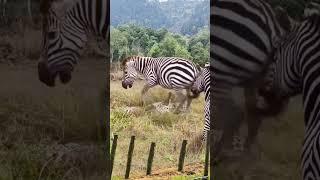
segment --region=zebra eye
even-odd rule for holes
[[[50,39],[54,39],[55,38],[57,33],[53,31],[48,33],[48,38]]]

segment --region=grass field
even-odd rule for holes
[[[216,175],[220,178],[225,179],[237,179],[238,175],[242,172],[242,174],[246,180],[253,180],[257,179],[262,180],[266,180],[270,179],[275,180],[300,180],[300,152],[303,139],[304,126],[303,119],[303,115],[301,97],[296,97],[292,99],[286,112],[274,118],[264,119],[257,141],[253,147],[252,154],[249,156],[248,154],[243,156],[242,164],[235,163],[226,169],[219,168]]]
[[[37,75],[36,63],[17,66],[0,65],[0,81],[5,83],[0,89],[0,179],[10,180],[17,179],[37,179],[41,174],[41,178],[56,179],[105,179],[105,161],[103,147],[95,143],[99,137],[99,122],[101,118],[100,105],[100,92],[104,89],[105,79],[105,66],[102,59],[95,61],[85,61],[78,66],[71,84],[67,86],[58,85],[55,89],[49,88],[39,82]],[[137,82],[132,89],[122,89],[120,81],[111,81],[111,134],[118,134],[119,136],[114,168],[114,179],[123,179],[130,136],[135,135],[136,139],[131,172],[132,177],[143,177],[146,170],[146,165],[150,142],[156,142],[156,151],[154,159],[153,173],[159,173],[159,178],[153,176],[148,179],[189,179],[203,174],[203,167],[199,166],[192,167],[188,174],[174,174],[171,170],[176,167],[181,144],[183,139],[187,139],[189,144],[197,136],[201,134],[203,126],[203,96],[193,101],[191,113],[176,115],[172,113],[161,114],[144,109],[138,106],[138,102],[143,82]],[[257,142],[254,147],[253,159],[245,163],[241,168],[248,168],[246,180],[262,179],[289,180],[299,180],[299,156],[303,133],[303,118],[301,101],[299,97],[293,99],[287,112],[278,117],[264,120]],[[190,150],[190,145],[188,149],[185,165],[204,162],[204,151],[196,152]],[[150,90],[149,102],[163,101],[167,95],[167,91],[159,87]],[[239,174],[231,168],[223,170],[221,178],[230,179],[229,174]],[[134,114],[127,114],[123,108],[128,107],[139,107]]]
[[[105,179],[106,173],[105,146],[97,144],[99,137],[99,122],[101,119],[100,92],[105,88],[104,85],[106,80],[103,59],[97,60],[90,60],[80,63],[73,75],[72,81],[69,85],[64,86],[59,83],[57,87],[53,88],[47,87],[38,80],[36,62],[32,62],[15,66],[9,66],[5,64],[0,64],[0,81],[2,85],[0,89],[0,179],[8,180],[21,179],[72,179]]]
[[[136,139],[131,171],[134,175],[138,174],[143,175],[146,170],[146,165],[150,143],[156,142],[156,152],[154,162],[154,169],[157,170],[176,166],[181,143],[183,138],[189,141],[194,140],[194,136],[200,135],[203,127],[203,95],[198,99],[194,100],[192,104],[192,110],[190,114],[176,115],[172,113],[161,114],[147,111],[140,106],[140,110],[133,114],[125,113],[124,107],[138,107],[140,92],[143,85],[142,81],[136,82],[132,88],[126,90],[121,87],[121,81],[111,81],[111,128],[112,134],[118,134],[119,136],[114,168],[113,174],[115,179],[124,176],[130,136],[135,135]],[[298,180],[300,176],[299,166],[300,148],[302,143],[303,131],[303,118],[301,97],[296,97],[291,102],[287,112],[277,117],[266,119],[263,122],[257,143],[253,147],[253,153],[244,162],[239,169],[239,164],[235,163],[227,169],[220,169],[219,173],[221,178],[228,179],[238,175],[241,170],[246,170],[245,177],[246,180],[265,180],[269,179],[278,180]],[[149,103],[165,100],[168,91],[158,87],[151,90],[149,94]],[[204,163],[204,151],[196,152],[188,151],[185,164],[191,164],[197,162]],[[170,174],[159,179],[175,179],[174,177],[182,179],[192,179],[192,176],[175,176]],[[201,167],[195,175],[202,175],[203,171]]]
[[[184,139],[188,140],[189,145],[195,136],[201,135],[203,126],[203,109],[204,99],[203,95],[192,102],[191,113],[184,114],[164,113],[155,112],[144,109],[138,105],[141,91],[144,81],[137,81],[131,89],[124,89],[121,85],[121,81],[111,81],[111,128],[112,134],[117,134],[119,135],[113,175],[116,176],[124,176],[127,158],[128,146],[132,135],[136,136],[136,140],[132,164],[131,172],[137,174],[141,173],[144,174],[146,170],[146,165],[151,141],[156,143],[156,149],[153,166],[153,170],[170,167],[177,167],[177,165],[181,144]],[[159,87],[155,87],[148,92],[148,103],[163,101],[165,100],[169,91]],[[196,152],[188,151],[185,161],[185,164],[204,162],[204,151]],[[131,114],[125,112],[124,107],[138,107],[137,112]]]

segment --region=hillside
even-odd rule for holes
[[[131,23],[157,29],[161,28],[165,28],[172,32],[192,35],[198,32],[198,30],[205,26],[208,26],[209,22],[209,0],[174,0],[169,1],[145,0],[138,0],[134,1],[126,0],[111,0],[111,25],[114,26]]]

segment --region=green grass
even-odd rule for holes
[[[153,170],[169,167],[176,167],[178,161],[181,144],[184,138],[187,140],[190,145],[196,136],[201,135],[203,126],[203,110],[204,100],[203,95],[192,102],[192,108],[191,113],[186,114],[162,113],[155,112],[139,107],[138,101],[140,100],[141,90],[143,86],[143,81],[137,81],[131,89],[124,89],[121,85],[121,81],[111,81],[111,128],[112,134],[116,134],[119,136],[117,149],[115,159],[113,174],[114,176],[123,177],[126,165],[129,142],[132,135],[136,136],[135,146],[132,163],[131,172],[137,174],[144,174],[146,170],[146,165],[151,142],[155,142],[156,146],[153,166]],[[155,87],[148,92],[148,103],[163,101],[168,97],[168,91],[160,87]],[[199,149],[199,152],[194,152],[188,151],[185,160],[185,164],[196,162],[204,162],[204,151]],[[139,112],[127,113],[122,109],[128,106],[136,107]]]
[[[142,82],[137,82],[132,89],[126,90],[121,87],[121,81],[111,83],[111,125],[112,133],[119,135],[117,152],[116,153],[114,169],[114,176],[123,177],[125,169],[128,147],[131,135],[136,135],[136,140],[131,172],[136,173],[144,174],[146,169],[146,165],[149,147],[151,142],[156,142],[156,150],[154,162],[154,169],[160,169],[176,166],[182,140],[187,139],[189,144],[195,136],[201,134],[203,123],[203,96],[192,102],[192,110],[190,114],[178,115],[170,113],[160,114],[148,111],[142,108],[143,113],[139,112],[137,116],[123,113],[122,108],[126,106],[138,106],[135,102],[139,100]],[[243,173],[246,180],[253,180],[257,179],[262,180],[272,179],[279,180],[296,180],[300,179],[299,160],[304,128],[303,119],[303,113],[301,97],[297,97],[292,100],[287,111],[279,116],[272,118],[264,119],[257,141],[253,147],[253,154],[244,156],[243,165],[237,162],[227,167],[218,168],[218,177],[222,179],[231,179]],[[158,88],[154,88],[149,94],[149,101],[154,102],[164,100],[168,91]],[[196,153],[188,151],[185,164],[196,162],[204,162],[204,152]],[[192,179],[194,176],[172,176],[173,179]]]

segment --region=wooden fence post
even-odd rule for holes
[[[117,144],[118,135],[114,135],[113,144],[112,142],[111,157],[111,176],[112,174],[113,168],[115,155]]]
[[[150,148],[148,160],[147,165],[147,170],[146,175],[150,175],[151,173],[152,166],[155,149],[155,145],[156,146],[155,142],[152,142]]]
[[[132,157],[133,153],[134,146],[135,136],[131,136],[131,139],[129,147],[128,155],[127,164],[126,168],[125,179],[128,179],[129,177],[131,166]]]
[[[178,170],[180,173],[183,169],[184,162],[186,151],[187,140],[183,140],[182,144],[179,158]]]

